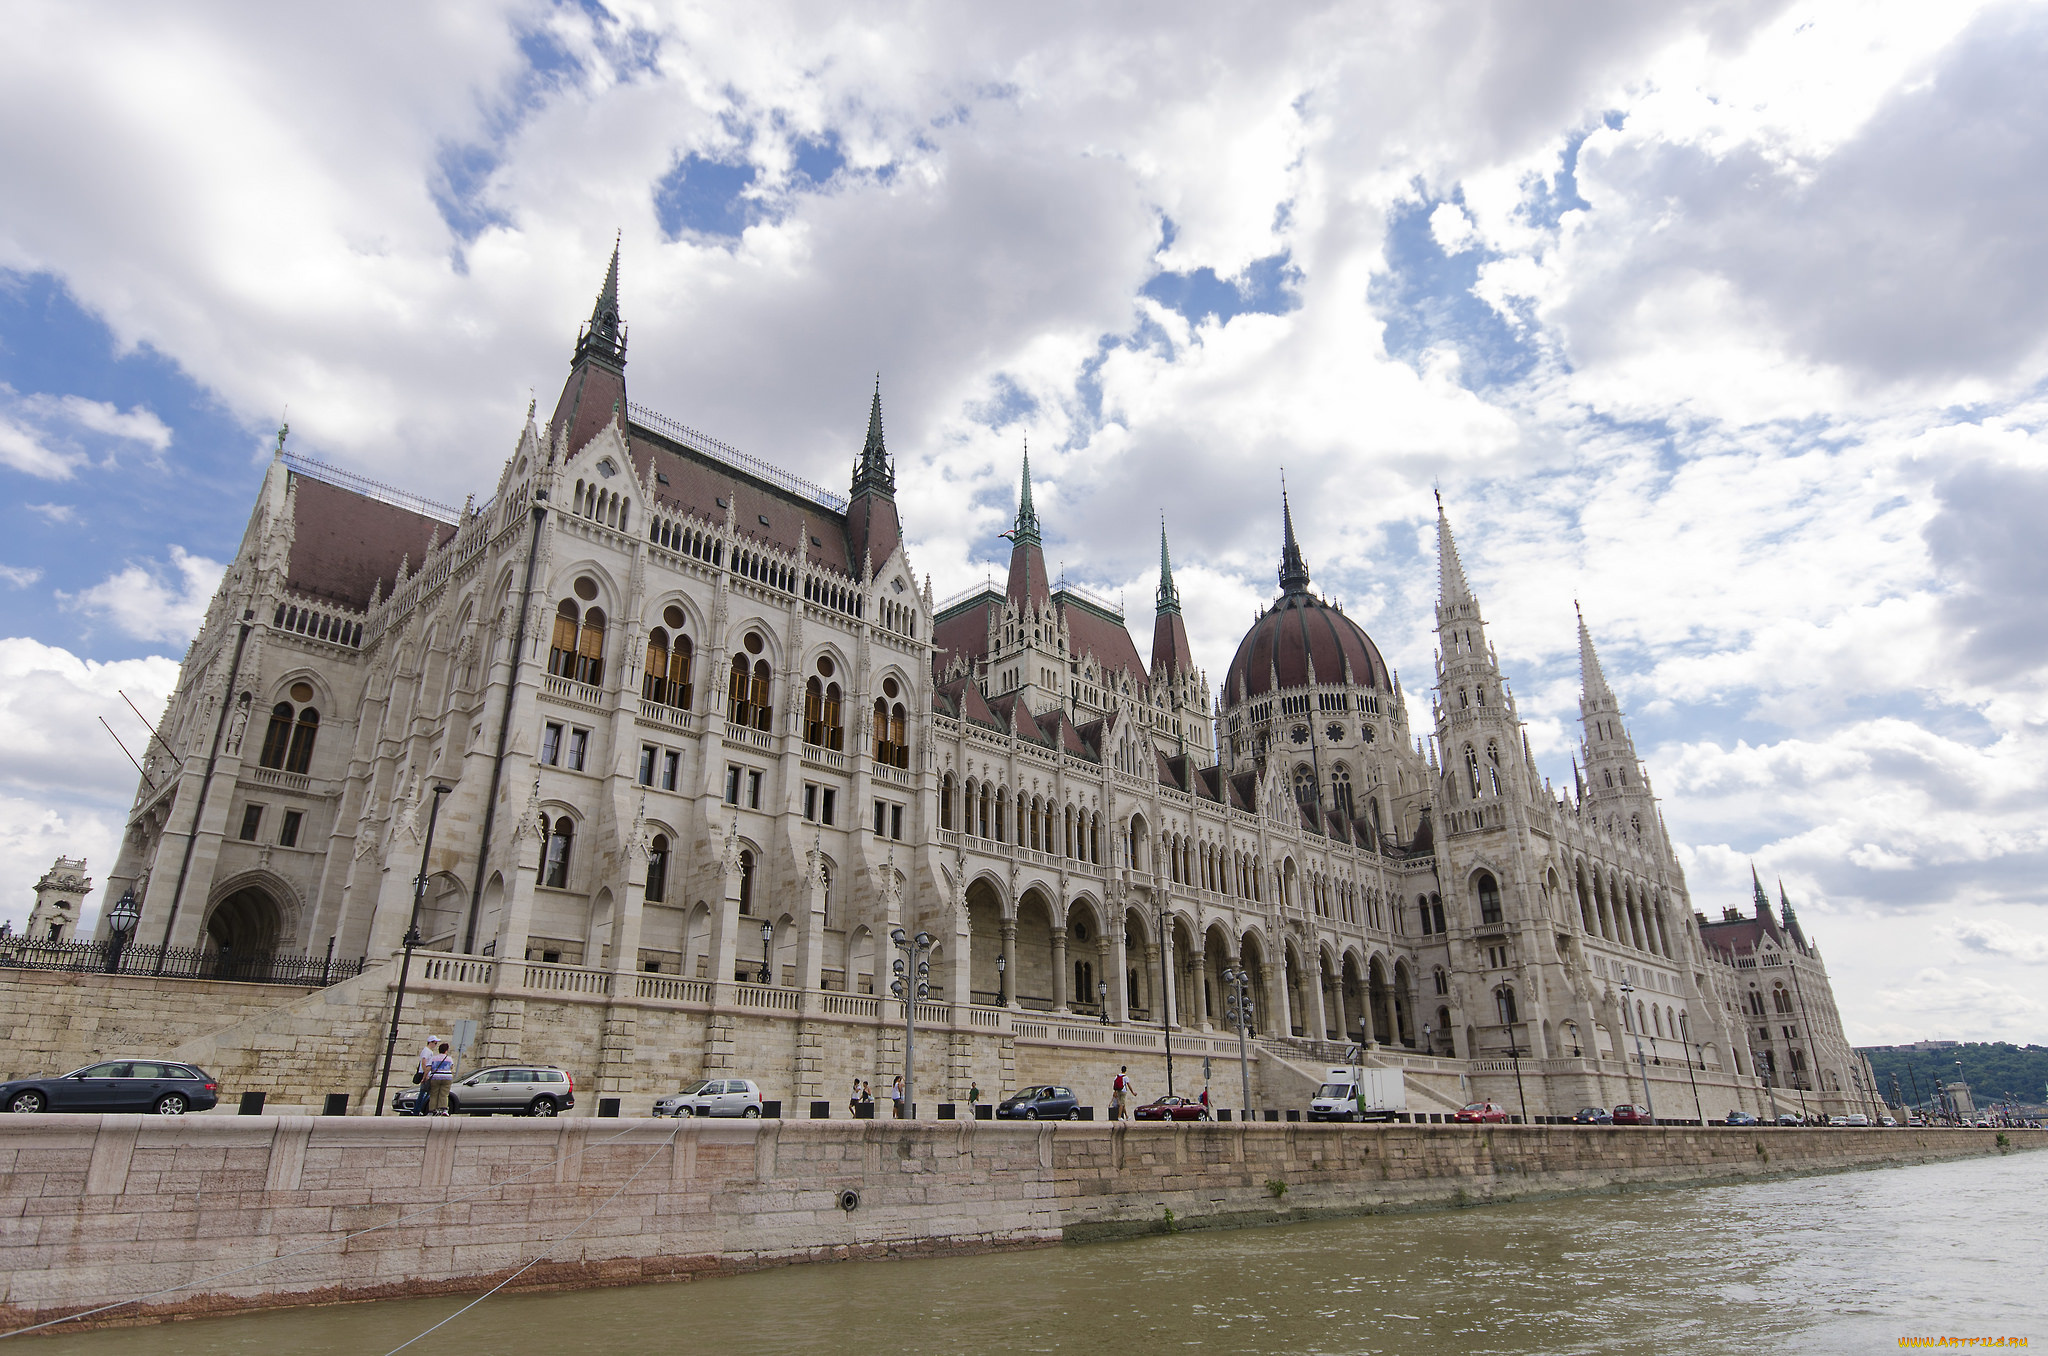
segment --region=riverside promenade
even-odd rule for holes
[[[88,1325],[284,1306],[486,1289],[519,1272],[511,1289],[576,1288],[684,1278],[807,1261],[996,1251],[1184,1228],[1241,1226],[1563,1194],[1721,1182],[2009,1153],[2048,1145],[2048,1133],[1926,1129],[1796,1129],[919,1122],[777,1122],[42,1115],[0,1118],[0,1332],[107,1306]]]

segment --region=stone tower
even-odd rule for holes
[[[25,926],[25,935],[31,940],[60,942],[77,941],[84,897],[91,891],[93,883],[85,873],[87,863],[85,859],[69,859],[59,856],[49,871],[35,884],[36,900]]]

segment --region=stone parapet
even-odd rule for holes
[[[51,1115],[0,1117],[0,1329],[10,1329],[150,1294],[156,1298],[95,1317],[98,1322],[484,1289],[539,1256],[517,1288],[566,1288],[684,1277],[802,1261],[997,1250],[1191,1227],[1255,1224],[1633,1186],[1713,1182],[1990,1154],[2048,1143],[2042,1132],[1410,1126],[817,1122],[561,1121],[301,1117],[183,1118]]]

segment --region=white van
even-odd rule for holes
[[[1400,1069],[1333,1067],[1326,1070],[1325,1081],[1312,1099],[1307,1118],[1312,1121],[1393,1121],[1398,1113],[1407,1111],[1404,1074]]]

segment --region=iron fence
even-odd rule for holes
[[[304,953],[236,952],[226,949],[167,947],[117,943],[112,941],[56,942],[0,936],[0,968],[99,973],[323,987],[362,974],[366,957],[346,958]]]

